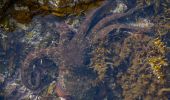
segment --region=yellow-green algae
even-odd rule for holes
[[[165,77],[164,73],[165,75],[164,70],[163,72],[165,66],[168,66],[168,64],[167,60],[165,56],[166,56],[166,44],[165,46],[164,42],[162,42],[160,38],[157,38],[152,41],[153,42],[153,46],[154,46],[152,51],[149,52],[151,56],[150,57],[149,56],[147,60],[150,65],[152,70],[153,70],[153,73],[158,79],[163,80],[164,76]]]

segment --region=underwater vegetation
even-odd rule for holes
[[[150,52],[150,57],[148,57],[148,62],[150,65],[152,69],[154,74],[156,75],[158,79],[162,79],[164,77],[164,73],[163,69],[165,69],[162,67],[168,66],[168,64],[167,60],[165,56],[166,52],[166,47],[164,43],[158,38],[157,37],[154,41],[153,39],[153,44],[154,46],[153,51]]]
[[[170,4],[169,0],[87,0],[19,0],[15,1],[9,0],[3,0],[0,4],[1,11],[0,12],[0,24],[1,22],[0,35],[1,40],[0,47],[1,52],[6,52],[0,56],[0,63],[2,56],[5,56],[8,61],[6,65],[1,63],[0,66],[7,66],[7,71],[11,75],[1,74],[5,81],[0,81],[4,87],[1,94],[3,97],[3,91],[6,90],[5,92],[7,99],[11,99],[12,97],[17,100],[28,99],[45,99],[51,96],[53,98],[61,97],[66,98],[68,96],[77,100],[151,100],[168,100],[170,96],[169,90],[170,86],[170,80],[169,53],[170,55],[169,46],[170,46],[168,37],[170,33]],[[11,92],[7,92],[10,86],[13,86]],[[14,24],[14,28],[10,26]],[[6,8],[5,13],[3,8]]]
[[[85,12],[93,8],[97,7],[101,4],[103,0],[76,0],[78,1],[71,0],[40,0],[15,0],[17,1],[9,0],[2,0],[0,4],[0,25],[7,31],[13,31],[17,26],[18,28],[18,22],[20,27],[20,24],[28,24],[35,15],[47,15],[51,14],[59,17],[63,17],[77,15],[81,15]]]

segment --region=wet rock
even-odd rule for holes
[[[43,47],[44,45],[44,47],[50,44],[51,43],[57,44],[57,41],[54,41],[59,38],[59,36],[57,26],[59,25],[58,23],[60,22],[58,18],[51,15],[47,16],[44,17],[38,16],[34,18],[33,18],[32,22],[28,25],[28,27],[25,32],[25,36],[23,37],[21,41],[26,43],[30,45]]]

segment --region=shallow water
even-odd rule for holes
[[[170,46],[169,38],[170,22],[169,18],[170,12],[170,2],[166,0],[155,1],[149,0],[146,3],[145,0],[95,0],[84,2],[84,0],[70,2],[65,1],[66,6],[57,6],[54,1],[41,2],[32,0],[28,1],[17,1],[12,3],[11,0],[2,0],[5,2],[0,2],[0,26],[1,24],[0,33],[0,99],[9,100],[21,100],[25,99],[38,100],[59,100],[61,97],[70,100],[126,100],[167,100],[170,98],[169,89],[170,76],[169,74],[170,70],[169,66],[170,52],[169,46]],[[2,12],[4,8],[6,8],[6,12]]]

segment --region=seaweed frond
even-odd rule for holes
[[[150,65],[154,75],[159,79],[161,80],[164,79],[164,67],[167,66],[168,66],[168,64],[167,60],[165,56],[166,52],[166,47],[164,43],[165,42],[162,42],[160,38],[157,38],[152,41],[153,45],[153,49],[150,53],[150,56],[147,61],[148,61],[149,65]]]
[[[93,71],[96,71],[98,75],[98,79],[101,80],[103,80],[105,77],[106,72],[108,68],[106,62],[105,55],[107,51],[106,48],[102,47],[104,46],[100,44],[101,45],[96,48],[95,49],[92,53],[93,55],[92,59],[91,57],[91,62],[90,66],[95,70]]]

